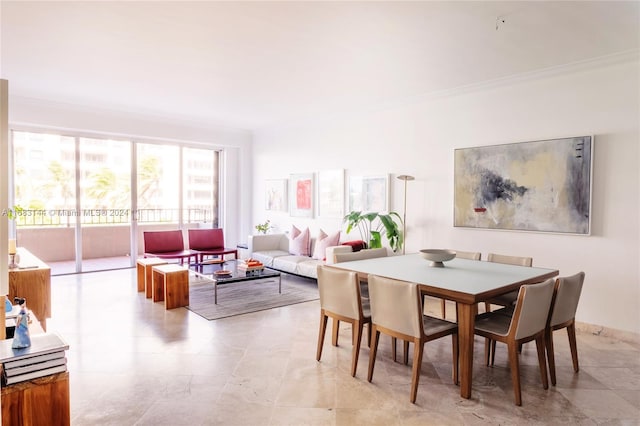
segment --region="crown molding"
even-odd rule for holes
[[[311,125],[358,116],[368,113],[425,102],[465,95],[538,80],[592,70],[601,69],[609,66],[640,61],[640,49],[633,49],[612,54],[522,73],[515,74],[498,78],[461,86],[378,102],[373,105],[362,106],[358,108],[352,107],[313,118],[302,118],[286,122],[275,123],[255,129],[255,133],[266,133],[283,128]]]
[[[502,77],[473,84],[433,92],[419,96],[420,97],[431,99],[455,96],[472,92],[487,90],[496,88],[558,76],[572,74],[580,72],[598,69],[618,64],[634,62],[640,60],[640,49],[633,49],[626,51],[620,52],[613,54],[588,59],[517,74]]]

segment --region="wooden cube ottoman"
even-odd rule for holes
[[[152,298],[152,267],[159,265],[167,264],[166,260],[158,258],[138,258],[137,261],[137,292],[146,292],[146,298]]]
[[[166,309],[172,309],[180,307],[188,306],[189,302],[189,286],[188,269],[183,266],[172,264],[153,266],[152,270],[153,302],[164,301]]]

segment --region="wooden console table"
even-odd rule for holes
[[[69,371],[58,373],[2,387],[0,392],[2,425],[29,425],[70,426],[70,400]],[[44,332],[33,311],[29,328],[31,335]]]
[[[14,297],[25,297],[27,309],[31,310],[39,320],[42,327],[46,332],[46,320],[51,317],[51,271],[50,267],[24,248],[18,248],[18,253],[20,257],[19,268],[13,269],[9,269],[9,300],[13,303]]]
[[[64,372],[19,383],[2,388],[1,393],[2,403],[2,425],[42,425],[61,426],[70,425],[69,372]]]

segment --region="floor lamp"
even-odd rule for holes
[[[403,221],[403,242],[402,253],[405,254],[406,240],[406,213],[407,191],[407,181],[411,181],[415,180],[415,177],[407,175],[399,175],[397,178],[400,180],[404,181],[404,198]]]

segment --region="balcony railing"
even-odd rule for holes
[[[84,209],[80,210],[68,209],[24,209],[14,214],[17,227],[74,227],[79,217],[81,225],[101,225],[124,224],[134,221],[141,223],[179,223],[181,209],[140,209],[136,210],[124,209]],[[211,209],[192,208],[183,210],[183,223],[197,223],[214,221],[217,217]]]

